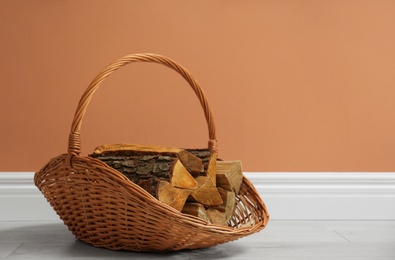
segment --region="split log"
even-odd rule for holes
[[[216,174],[217,186],[229,191],[233,191],[237,194],[239,193],[240,189],[243,179],[242,168],[241,161],[217,161],[216,164],[216,169],[217,173]]]
[[[190,193],[190,191],[183,189],[179,189],[174,187],[168,182],[161,180],[158,185],[157,188],[157,194],[156,196],[158,200],[174,208],[180,212],[183,208],[185,203]]]
[[[217,170],[216,169],[216,165],[217,157],[218,157],[217,153],[212,153],[209,159],[206,171],[207,176],[211,178],[214,184],[215,186],[216,184],[216,174]]]
[[[216,164],[217,158],[218,156],[216,152],[212,152],[208,149],[187,149],[187,151],[199,158],[201,159],[204,166],[204,173],[199,174],[202,176],[207,176],[211,178],[215,186],[216,184]]]
[[[223,201],[223,204],[214,207],[212,208],[216,209],[221,212],[225,213],[225,218],[227,221],[230,220],[233,215],[235,208],[235,204],[236,202],[235,197],[236,197],[234,192],[232,191],[228,191],[224,189],[220,188],[218,188],[219,193]]]
[[[198,185],[197,181],[193,178],[187,170],[179,160],[177,160],[174,165],[172,173],[171,184],[175,187],[181,188],[190,189],[192,190],[197,189]]]
[[[106,144],[95,148],[95,149],[91,155],[93,156],[98,155],[102,155],[108,153],[120,153],[123,155],[135,156],[140,155],[165,155],[173,157],[177,157],[188,171],[192,173],[199,173],[204,171],[204,166],[201,159],[189,152],[183,149],[159,146],[151,146],[135,144]]]
[[[209,219],[205,208],[202,204],[196,203],[190,203],[186,202],[182,210],[182,213],[192,215],[198,217],[207,221],[209,221]]]
[[[214,224],[219,225],[227,226],[228,224],[225,217],[225,213],[219,211],[219,210],[213,208],[209,208],[206,210],[209,218],[210,222]]]
[[[192,191],[188,199],[190,201],[197,202],[202,204],[206,206],[215,206],[223,204],[222,198],[221,197],[216,186],[215,186],[210,177],[202,176],[198,176],[196,179],[198,186],[196,190]]]

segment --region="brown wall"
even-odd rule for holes
[[[48,0],[26,1],[1,0],[0,8],[0,171],[36,171],[51,158],[66,151],[68,132],[78,99],[93,77],[108,63],[128,53],[151,52],[163,54],[183,64],[201,83],[209,99],[216,120],[220,154],[223,159],[242,159],[245,171],[395,171],[395,5],[395,1],[232,1],[201,0],[197,1],[52,1]],[[207,131],[200,107],[192,92],[182,78],[167,68],[152,64],[132,64],[111,76],[93,98],[82,126],[82,137],[84,154],[103,143],[123,142],[146,143],[187,147],[205,147],[207,139]]]

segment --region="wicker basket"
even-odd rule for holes
[[[69,138],[68,152],[52,159],[39,171],[35,175],[35,184],[70,230],[78,239],[98,247],[103,247],[114,250],[147,251],[172,251],[176,250],[205,248],[238,239],[262,230],[267,224],[269,217],[265,206],[254,187],[248,179],[244,177],[240,192],[236,198],[236,208],[228,227],[208,223],[204,220],[193,216],[181,213],[171,207],[160,202],[143,189],[131,181],[118,171],[110,167],[98,159],[80,155],[81,144],[80,137],[80,131],[82,120],[93,94],[110,74],[121,67],[132,62],[152,62],[164,65],[178,72],[190,85],[195,92],[203,108],[208,126],[209,134],[209,148],[216,151],[216,138],[214,122],[205,96],[199,85],[186,69],[168,58],[155,54],[137,54],[126,56],[114,62],[105,68],[91,83],[81,98],[74,117]]]

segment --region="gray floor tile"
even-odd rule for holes
[[[395,221],[374,221],[372,222],[359,222],[355,223],[351,222],[346,226],[339,226],[334,228],[335,231],[340,234],[344,237],[351,242],[373,242],[378,243],[376,242],[393,243],[395,246]]]
[[[6,257],[16,250],[20,245],[21,247],[21,243],[0,243],[0,257]]]
[[[175,252],[166,254],[113,251],[94,247],[76,240],[63,223],[56,222],[0,222],[0,259],[55,259],[59,260],[72,259],[77,260],[125,258],[144,259],[236,259],[295,260],[310,260],[314,259],[325,260],[333,259],[340,260],[395,260],[395,221],[271,221],[266,229],[259,233],[228,243],[207,249]]]
[[[288,230],[284,229],[272,229],[269,227],[265,230],[261,231],[261,233],[254,234],[250,236],[243,238],[242,241],[259,242],[265,243],[266,242],[291,242],[295,241],[302,242],[314,242],[318,241],[325,242],[348,242],[343,237],[330,229],[320,230],[309,229],[307,226],[305,229],[301,228],[294,229],[290,227]]]
[[[87,259],[90,258],[94,259],[101,258],[107,258],[111,259],[115,258],[127,258],[150,259],[164,259],[168,258],[175,259],[188,259],[187,256],[175,253],[145,253],[121,251],[114,251],[101,248],[97,248],[76,240],[77,241],[71,241],[67,243],[25,243],[12,253],[8,258],[26,258],[33,257],[43,259],[57,259],[70,258],[74,259],[79,258]]]
[[[6,225],[0,226],[0,243],[5,242],[28,242],[43,243],[50,242],[57,243],[62,242],[71,241],[75,240],[72,234],[63,223],[48,223],[50,224],[40,222],[36,224],[21,222],[18,227],[18,222],[12,222],[5,226]]]
[[[334,259],[349,257],[371,257],[372,260],[376,257],[393,257],[395,260],[395,252],[394,245],[391,243],[383,244],[385,243],[324,243],[320,242],[310,243],[302,243],[294,242],[292,243],[270,243],[259,246],[256,244],[252,244],[244,245],[246,249],[250,248],[254,255],[261,255],[273,257],[289,257],[290,260],[293,257],[297,257],[301,258],[306,257],[316,257],[317,259],[323,257],[331,257]]]

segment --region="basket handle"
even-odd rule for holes
[[[133,54],[125,56],[109,65],[95,77],[81,97],[75,113],[70,132],[68,146],[68,157],[70,162],[71,157],[75,155],[78,156],[81,150],[81,145],[80,132],[82,121],[92,96],[106,78],[115,71],[125,65],[134,62],[150,62],[162,64],[176,71],[187,81],[194,91],[198,98],[202,106],[205,116],[208,128],[209,136],[208,148],[213,151],[217,151],[217,146],[215,126],[213,119],[212,113],[205,95],[199,84],[185,68],[171,59],[161,55],[149,53],[144,53],[140,54]]]

